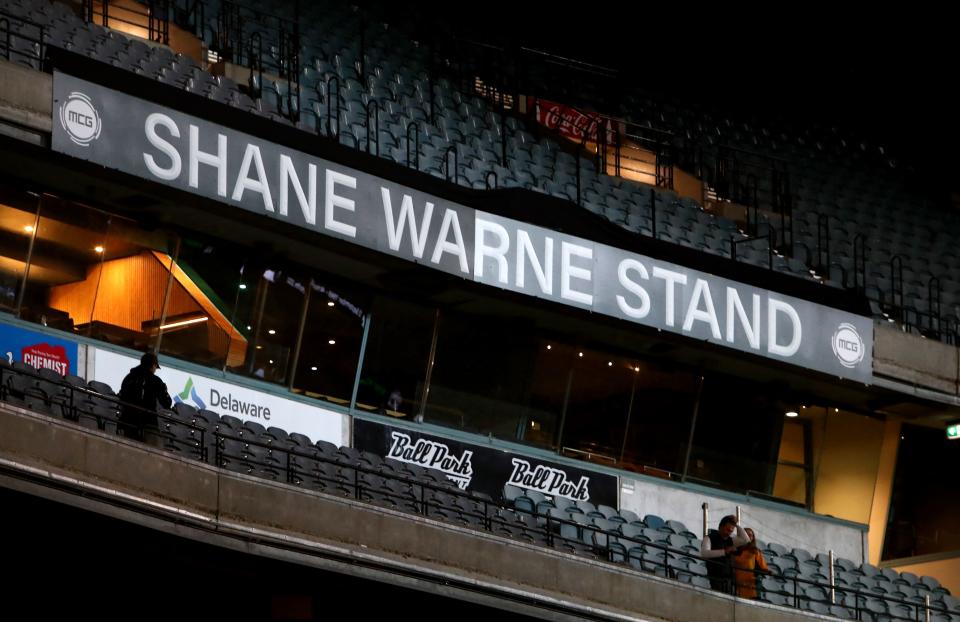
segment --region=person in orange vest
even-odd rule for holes
[[[759,573],[770,573],[769,569],[762,553],[756,545],[756,538],[752,529],[746,527],[745,532],[749,538],[749,542],[739,547],[733,557],[733,563],[737,596],[748,599],[758,599],[757,585]]]

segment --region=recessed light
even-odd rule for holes
[[[244,290],[247,288],[246,284],[242,283],[238,285],[240,290]]]
[[[328,307],[332,307],[336,305],[335,304],[333,301],[328,301],[327,304]]]
[[[552,345],[548,344],[546,347],[547,350],[551,350],[552,349]]]
[[[268,334],[273,335],[277,334],[276,333],[275,329],[269,329],[268,332]]]
[[[257,350],[261,350],[262,349],[262,345],[257,345],[256,348]]]
[[[798,413],[795,411],[789,411],[785,413],[786,417],[793,418],[798,417]]]
[[[28,225],[24,226],[24,231],[28,233],[32,233],[34,231],[34,227],[31,225]]]
[[[583,356],[583,352],[579,352],[578,355],[578,356],[582,358]]]
[[[317,371],[318,369],[318,367],[316,366],[312,366],[311,369],[311,371]]]
[[[252,326],[251,325],[247,325],[247,330],[251,330],[252,328]]]
[[[105,249],[104,248],[104,247],[100,245],[96,245],[98,246],[94,247],[95,252],[99,253],[103,253]]]
[[[336,343],[337,342],[333,339],[329,339],[331,340],[328,340],[328,344],[331,345],[335,345]]]
[[[608,367],[612,367],[613,363],[610,361],[608,361]]]
[[[272,364],[270,365],[274,364],[274,360],[270,359],[272,360],[269,360],[269,364]]]

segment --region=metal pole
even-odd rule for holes
[[[173,277],[174,268],[179,256],[181,242],[181,238],[177,235],[175,245],[174,254],[170,259],[168,270],[168,280],[162,308],[159,320],[157,340],[153,349],[154,354],[159,354],[163,333],[162,328],[168,311],[170,297],[174,278]]]
[[[702,513],[703,517],[702,532],[705,538],[708,534],[709,510],[709,505],[706,501],[702,505]]]
[[[686,481],[692,449],[692,445],[699,408],[704,382],[705,377],[701,374],[697,394],[695,401],[687,448],[681,480],[682,482]]]
[[[571,365],[571,368],[568,373],[563,404],[561,414],[561,416],[557,439],[557,451],[560,452],[562,448],[562,441],[568,407],[574,371]]]
[[[43,195],[39,195],[38,200],[34,223],[31,233],[25,264],[22,282],[18,296],[14,315],[19,318],[20,315],[31,263],[33,250],[38,232],[41,207],[43,200]]]
[[[737,505],[736,508],[736,512],[735,512],[738,525],[740,524],[742,516],[742,513],[741,506]]]
[[[419,412],[415,418],[416,421],[421,422],[424,420],[425,408],[429,393],[435,359],[440,317],[439,309],[435,310],[435,322],[425,376],[424,392],[421,401]]]
[[[622,445],[619,460],[622,464],[624,458],[627,441],[635,394],[638,372],[634,370],[634,375],[628,409]]]
[[[830,590],[830,603],[835,605],[835,570],[834,565],[835,561],[834,552],[832,549],[828,551],[829,574]]]
[[[369,314],[364,317],[362,339],[358,359],[356,375],[351,397],[350,408],[351,413],[355,412],[357,398],[365,355],[371,321],[371,317]]]
[[[931,622],[930,607],[930,595],[928,594],[924,596],[925,618],[925,622]]]
[[[290,390],[293,390],[294,379],[300,355],[305,328],[314,281],[312,276],[305,291],[305,297],[300,320],[290,368],[291,371],[287,385]]]

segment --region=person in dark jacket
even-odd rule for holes
[[[132,368],[122,382],[119,397],[123,403],[119,420],[119,428],[127,438],[144,441],[144,429],[159,427],[156,412],[158,404],[165,408],[170,408],[172,401],[165,384],[155,373],[159,368],[158,360],[155,354],[148,352],[143,355],[139,366]]]
[[[710,530],[701,543],[701,556],[706,562],[709,580],[714,590],[730,593],[734,591],[733,557],[736,553],[738,547],[750,542],[749,538],[738,522],[736,516],[730,515],[722,518],[717,530]]]

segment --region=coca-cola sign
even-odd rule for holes
[[[526,490],[539,492],[551,498],[590,502],[596,505],[618,506],[618,482],[615,476],[566,464],[543,460],[538,457],[426,434],[369,421],[354,419],[354,446],[358,449],[436,471],[455,483],[460,489],[486,493],[496,500],[500,500],[507,484]]]
[[[615,144],[615,122],[601,117],[595,114],[590,114],[562,104],[538,98],[531,98],[530,107],[534,110],[537,121],[549,129],[555,130],[565,137],[580,142],[586,141],[597,142],[598,127],[605,127],[607,144]]]

